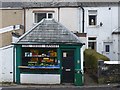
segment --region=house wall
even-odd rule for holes
[[[3,33],[1,33],[2,29],[6,28],[6,29],[4,30],[10,29],[9,26],[12,27],[10,26],[17,25],[23,25],[24,23],[24,14],[23,10],[19,9],[21,10],[17,9],[0,9],[0,19],[1,17],[0,22],[0,30],[1,28],[0,33],[0,47],[3,47],[11,44],[12,40],[12,36],[11,31],[13,30]],[[21,34],[19,35],[23,34],[23,30],[21,29],[22,30],[13,31],[15,32]],[[5,27],[9,27],[7,28]]]
[[[25,20],[26,24],[25,27],[27,32],[29,30],[35,25],[34,20],[34,15],[33,11],[42,12],[48,12],[46,11],[50,12],[48,11],[54,11],[54,18],[57,22],[58,20],[58,8],[41,8],[37,9],[26,9],[26,16],[25,14],[26,18],[26,22]]]
[[[65,27],[74,32],[78,32],[76,31],[80,32],[80,31],[81,27],[80,29],[81,25],[80,27],[81,23],[80,20],[81,22],[80,16],[81,18],[81,9],[79,8],[60,8],[60,17],[59,15],[60,19],[60,23],[64,25]]]
[[[2,42],[1,47],[3,47],[11,44],[12,40],[12,36],[11,32],[5,32],[7,33],[2,33],[1,37],[2,35]]]
[[[111,60],[119,60],[113,57],[115,57],[118,49],[116,46],[113,45],[119,44],[117,42],[113,42],[113,38],[112,33],[114,30],[118,28],[118,7],[116,6],[117,7],[113,6],[115,7],[111,6],[112,7],[108,6],[110,7],[86,7],[85,10],[85,32],[87,32],[87,37],[97,37],[97,51],[102,54],[106,55],[104,47],[104,42],[111,42],[112,44],[112,48],[115,48],[113,52],[111,49],[111,52],[112,58],[109,54],[108,57],[110,57]],[[88,10],[97,10],[97,26],[95,27],[89,27],[88,24]],[[103,26],[100,26],[100,22],[104,23],[103,24]],[[108,9],[111,8],[111,10]],[[118,39],[117,37],[116,39]],[[114,53],[115,51],[116,53]]]
[[[96,43],[97,47],[96,51],[107,56],[112,60],[118,60],[118,55],[116,54],[118,49],[115,45],[117,44],[117,41],[113,42],[113,38],[112,33],[117,27],[118,29],[118,7],[116,6],[106,6],[102,7],[98,6],[100,7],[84,7],[85,11],[85,17],[84,26],[85,24],[84,30],[86,34],[87,32],[87,37],[85,41],[84,41],[82,37],[80,37],[81,41],[86,44],[86,48],[88,48],[88,37],[96,37],[97,45]],[[73,32],[77,32],[81,33],[82,31],[82,19],[83,21],[82,14],[82,9],[79,7],[63,7],[61,8],[48,8],[32,9],[27,9],[26,12],[26,30],[29,30],[34,24],[33,25],[34,20],[33,17],[33,13],[31,13],[35,10],[40,10],[42,11],[47,10],[47,11],[51,10],[55,11],[54,15],[54,19],[58,21],[71,31]],[[94,27],[90,27],[88,24],[88,10],[97,10],[97,25]],[[111,50],[110,54],[106,54],[105,51],[104,41],[105,42],[111,42],[111,47],[117,49]],[[100,22],[104,23],[102,24],[104,25],[100,26]],[[113,58],[116,57],[117,55],[117,58]]]
[[[0,69],[1,67],[0,72],[0,82],[13,82],[13,46],[11,45],[9,46],[8,46],[0,48],[0,58],[1,56],[0,60],[1,64],[0,62]]]
[[[2,26],[0,28],[2,28],[13,25],[18,25],[16,24],[20,25],[19,24],[23,25],[24,21],[24,14],[23,10],[11,9],[2,9],[1,11],[0,9],[1,15],[0,16],[2,19]]]

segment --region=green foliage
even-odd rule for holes
[[[84,52],[85,68],[87,69],[91,69],[91,71],[89,72],[93,73],[97,73],[98,64],[98,60],[110,61],[108,60],[110,59],[105,56],[99,53],[92,49],[86,49]]]

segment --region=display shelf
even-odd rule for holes
[[[24,49],[23,51],[22,58],[22,62],[21,66],[25,66],[25,68],[58,68],[56,67],[42,67],[45,66],[54,66],[58,65],[58,63],[57,50],[55,49],[46,49],[34,48],[30,49],[32,48],[28,49]]]
[[[25,56],[22,58],[57,58],[57,57],[45,56],[46,57],[42,56]]]
[[[18,68],[25,69],[60,69],[60,66],[58,65],[54,66],[18,66]]]

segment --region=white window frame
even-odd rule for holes
[[[35,13],[46,13],[46,19],[49,20],[53,19],[54,17],[54,12],[34,12],[33,15],[33,24],[37,24],[35,21]],[[50,14],[52,14],[52,18],[48,18],[49,13]]]
[[[97,27],[97,23],[98,21],[97,18],[98,20],[97,16],[98,18],[97,12],[98,14],[98,10],[96,9],[92,9],[92,10],[88,10],[87,14],[88,12],[87,17],[87,23],[88,27]],[[92,15],[90,16],[95,15],[96,17],[96,21],[95,19],[96,24],[94,25],[90,25],[89,22],[89,16]],[[92,12],[93,11],[93,14]]]
[[[95,43],[96,45],[94,49],[95,50],[97,50],[97,37],[88,37],[88,48],[90,48],[89,45],[89,43]],[[89,38],[95,38],[95,40],[89,40]]]

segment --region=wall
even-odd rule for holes
[[[1,67],[0,71],[0,75],[1,77],[0,78],[0,82],[13,82],[13,46],[11,45],[9,46],[5,46],[7,47],[0,48],[0,58],[1,56],[0,60],[1,64],[0,62],[0,69]]]
[[[0,29],[0,47],[5,47],[3,46],[11,45],[12,41],[12,32],[17,33],[23,31],[23,30],[20,29],[20,25],[15,25],[15,29],[14,26],[10,26]],[[19,33],[19,34],[20,34],[21,33]]]
[[[107,6],[105,7],[85,7],[85,32],[87,32],[87,37],[97,37],[97,51],[102,54],[104,53],[104,49],[103,42],[112,42],[113,44],[113,49],[114,47],[115,49],[115,53],[118,48],[117,49],[114,45],[118,43],[115,42],[113,43],[112,32],[114,30],[117,28],[118,28],[118,8],[116,5],[115,7],[111,6],[107,7]],[[97,10],[97,26],[93,27],[89,27],[88,24],[88,10]],[[114,56],[109,58],[111,58],[111,60],[117,60],[113,57],[115,57],[115,54],[113,53],[114,51],[111,51],[111,54]],[[103,26],[100,26],[100,22],[104,23],[103,24]],[[111,8],[111,10],[108,9]]]
[[[58,20],[58,8],[41,8],[37,9],[26,9],[26,16],[25,14],[26,18],[26,24],[25,28],[26,26],[26,31],[30,30],[35,24],[34,21],[34,16],[33,11],[37,11],[38,13],[38,11],[42,12],[46,11],[45,12],[49,11],[47,12],[52,11],[54,11],[54,18],[57,22]]]
[[[98,73],[99,71],[98,76],[98,83],[102,83],[100,84],[107,83],[119,83],[120,81],[120,75],[119,77],[120,73],[120,62],[116,61],[106,61],[101,65],[99,66]]]
[[[2,28],[13,25],[18,25],[16,24],[20,25],[19,24],[23,25],[24,21],[24,15],[23,10],[19,10],[15,9],[11,10],[13,9],[2,9],[4,10],[0,10],[2,14],[1,13],[2,17],[2,26],[0,28]]]
[[[62,24],[71,31],[75,32],[78,31],[79,33],[80,29],[80,25],[81,25],[80,21],[80,17],[81,13],[80,15],[81,11],[79,8],[60,8],[60,23]]]
[[[97,40],[97,50],[98,52],[107,56],[112,60],[118,60],[118,58],[117,58],[113,58],[117,56],[118,57],[118,55],[116,55],[118,49],[118,48],[115,47],[117,46],[113,46],[117,44],[117,41],[113,42],[113,38],[112,33],[117,27],[118,29],[118,7],[116,6],[105,6],[103,7],[84,7],[85,11],[85,22],[84,20],[85,28],[85,33],[87,33],[87,38],[90,37],[98,37],[96,38]],[[44,9],[46,8],[34,9],[27,9],[26,12],[26,30],[28,30],[33,27],[33,13],[31,13],[35,10],[49,10],[47,11],[51,10],[55,11],[55,15],[54,18],[58,21],[59,19],[59,22],[71,31],[75,32],[79,31],[77,32],[82,32],[82,12],[81,8],[77,7],[76,8],[74,7],[64,7],[60,8],[48,8]],[[97,26],[93,27],[89,27],[88,24],[88,10],[97,10]],[[113,52],[112,49],[109,55],[106,55],[104,46],[104,42],[112,42],[112,48],[115,48]],[[88,45],[88,39],[87,42],[85,40],[86,47],[87,49]],[[103,24],[103,26],[100,26],[100,22],[104,23]],[[80,39],[82,39],[81,37]],[[114,53],[115,51],[116,53]]]
[[[25,83],[28,84],[60,84],[60,74],[21,74],[20,77],[21,78],[20,83],[25,84]]]
[[[12,27],[13,29],[13,25],[23,25],[24,23],[24,14],[23,10],[19,9],[0,9],[0,47],[3,47],[11,44],[12,40],[12,36],[11,32],[5,32],[1,34],[1,31],[5,30],[3,29],[7,30],[7,27],[9,31],[10,28],[9,27]],[[23,30],[17,30],[19,31],[14,31],[15,33],[19,33],[20,35],[23,34]]]

